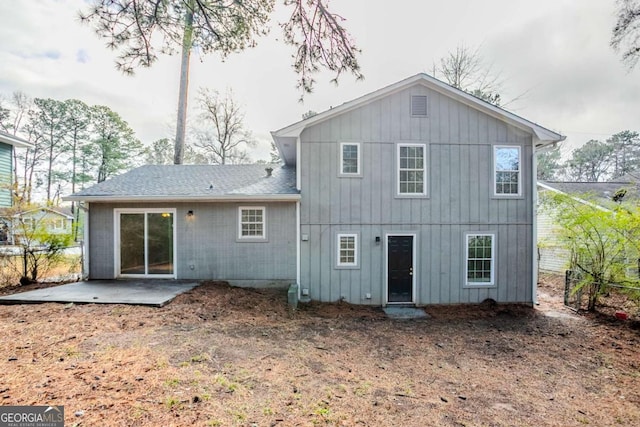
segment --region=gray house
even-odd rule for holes
[[[236,166],[145,166],[68,197],[88,203],[89,221],[87,234],[90,278],[145,277],[166,277],[227,280],[239,284],[298,283],[302,298],[376,305],[475,303],[490,298],[500,302],[533,303],[536,283],[535,151],[565,137],[456,89],[425,74],[419,74],[274,132],[273,137],[284,161],[284,167],[274,166],[271,173],[258,165]]]
[[[33,144],[23,139],[4,132],[0,130],[0,207],[11,207],[13,202],[11,189],[13,182],[13,156],[15,148],[31,148]]]
[[[199,165],[167,165],[163,166],[143,166],[74,194],[68,200],[82,201],[85,212],[85,274],[92,279],[137,278],[204,279],[223,279],[237,285],[261,286],[291,284],[296,280],[296,203],[301,198],[295,186],[295,170],[289,167],[256,165],[203,166]]]

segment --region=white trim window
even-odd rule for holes
[[[360,143],[350,142],[342,142],[340,145],[340,174],[344,176],[359,176],[361,173],[361,150]]]
[[[465,235],[465,280],[467,286],[491,286],[495,285],[495,234],[491,233],[478,233],[470,234]]]
[[[259,206],[239,206],[238,232],[239,232],[238,238],[242,240],[266,240],[266,211],[265,207]]]
[[[397,180],[397,194],[405,196],[422,196],[426,195],[426,144],[398,144],[397,153],[397,169],[398,173]]]
[[[358,233],[339,233],[337,236],[337,260],[336,267],[358,267]]]
[[[521,157],[521,148],[518,146],[494,146],[494,196],[519,196],[522,194]]]

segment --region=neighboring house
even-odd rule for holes
[[[476,303],[489,298],[501,302],[534,303],[536,279],[535,222],[535,150],[562,140],[563,136],[456,89],[425,74],[419,74],[274,132],[273,137],[285,165],[268,172],[260,165],[230,166],[145,166],[72,195],[67,200],[83,201],[88,209],[87,235],[90,278],[157,277],[228,280],[232,283],[298,283],[302,298],[378,305]]]
[[[571,196],[577,201],[595,206],[599,209],[612,212],[616,204],[614,197],[620,190],[624,191],[623,201],[639,200],[638,190],[634,180],[628,176],[618,178],[615,182],[560,182],[538,181],[539,200],[542,201],[548,192],[565,194]],[[549,273],[564,274],[569,267],[570,261],[570,251],[564,247],[559,238],[561,227],[555,223],[554,211],[546,205],[540,204],[537,216],[538,240],[538,261],[540,271]]]
[[[32,244],[37,242],[30,242],[31,236],[24,237],[26,232],[41,227],[48,233],[55,234],[71,234],[73,227],[73,215],[69,209],[64,207],[48,208],[50,207],[40,207],[18,212],[13,209],[0,209],[0,244],[9,245]]]
[[[29,148],[33,146],[30,142],[10,134],[0,131],[0,207],[11,207],[13,199],[11,190],[13,183],[13,171],[14,147],[23,148]]]

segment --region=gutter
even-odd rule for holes
[[[81,196],[83,195],[74,196],[74,195],[63,197],[64,201],[106,202],[150,202],[154,203],[199,202],[246,202],[277,201],[290,202],[299,201],[301,198],[300,194],[280,194],[276,195],[233,195],[211,196],[169,196],[165,195],[157,196],[140,195],[122,196],[103,196],[93,195]]]

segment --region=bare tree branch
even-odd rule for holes
[[[637,64],[640,57],[640,2],[637,0],[618,0],[617,19],[616,23],[612,31],[612,37],[610,43],[615,50],[622,53],[622,60],[629,70],[633,69]]]

